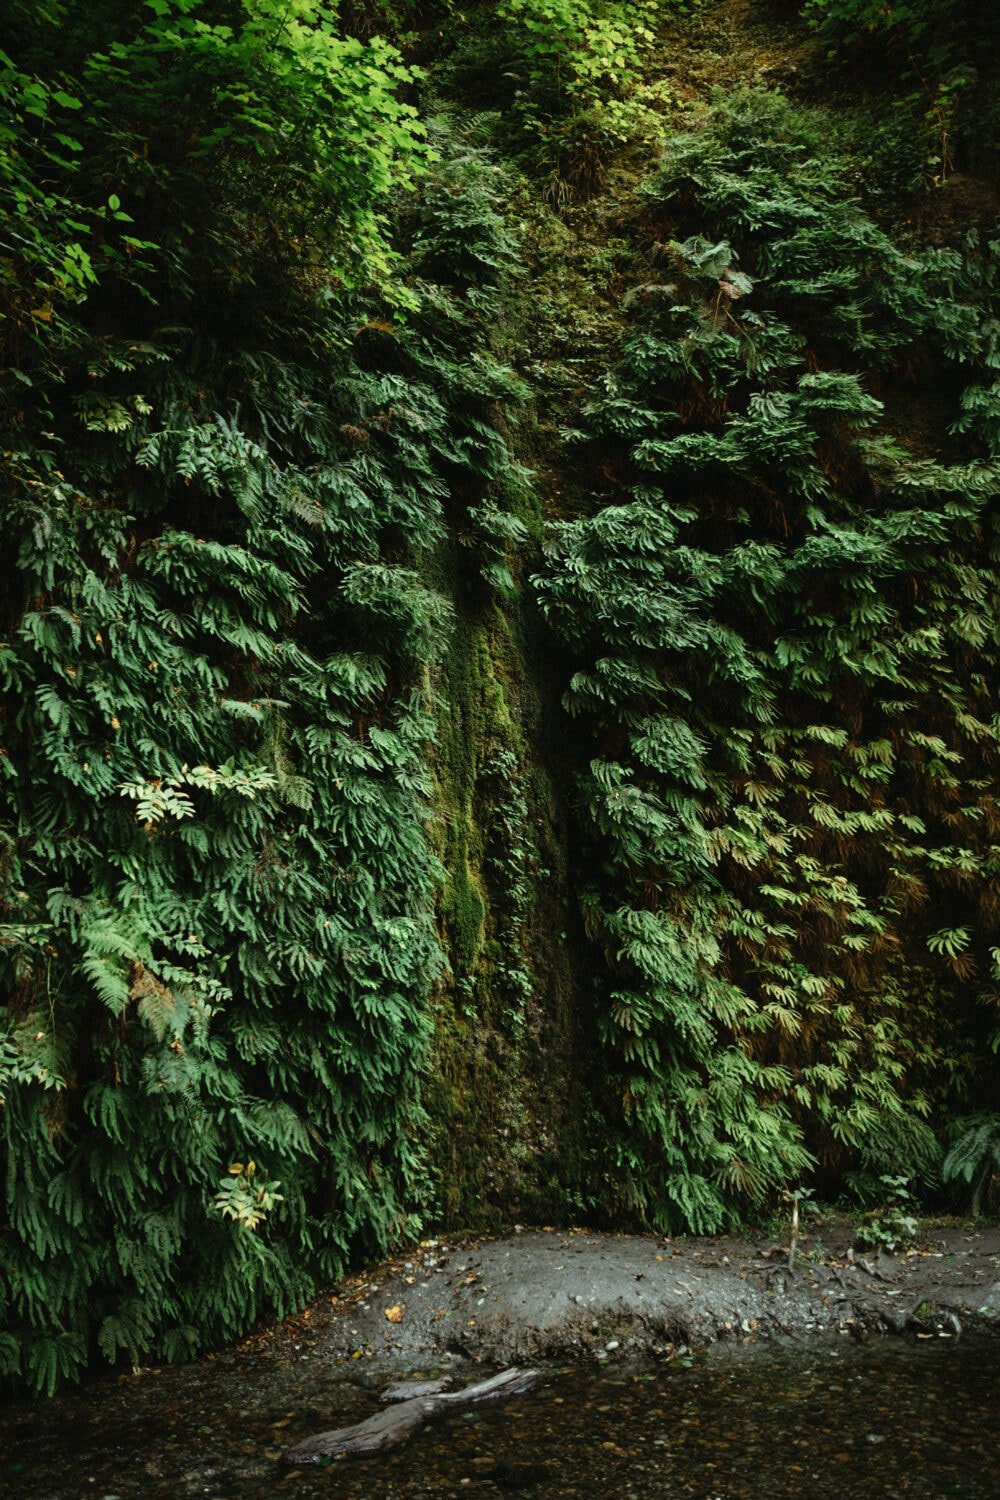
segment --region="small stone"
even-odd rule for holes
[[[605,1350],[610,1353],[616,1350],[620,1347],[620,1341],[613,1339],[604,1344]]]

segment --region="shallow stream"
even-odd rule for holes
[[[274,1495],[327,1500],[393,1500],[419,1496],[656,1497],[697,1497],[701,1500],[842,1500],[878,1496],[996,1500],[1000,1493],[997,1435],[1000,1339],[911,1342],[887,1339],[859,1345],[840,1341],[736,1349],[684,1364],[553,1370],[538,1390],[505,1404],[444,1414],[390,1455],[289,1472],[277,1462],[281,1450],[312,1432],[360,1420],[375,1411],[379,1381],[367,1367],[332,1370],[306,1352],[284,1360],[232,1354],[193,1366],[140,1373],[46,1402],[12,1407],[0,1414],[0,1493],[16,1500],[152,1500],[263,1500]],[[472,1380],[486,1372],[461,1369]]]

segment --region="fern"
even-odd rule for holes
[[[235,283],[227,244],[246,242],[245,222],[227,198],[219,237],[191,227],[168,254],[136,226],[149,299],[133,299],[127,260],[99,269],[102,291],[34,357],[31,396],[6,413],[5,447],[17,452],[0,545],[10,559],[0,657],[4,754],[0,759],[0,1134],[5,1199],[0,1222],[0,1304],[12,1344],[0,1344],[3,1368],[39,1390],[79,1376],[87,1362],[187,1357],[241,1335],[261,1315],[285,1314],[342,1272],[349,1256],[377,1254],[413,1226],[429,1188],[420,1097],[430,1032],[429,992],[444,963],[434,913],[441,873],[426,826],[437,706],[431,689],[454,619],[433,578],[452,490],[466,483],[486,566],[507,567],[522,539],[497,413],[525,390],[492,351],[492,322],[518,261],[500,206],[506,183],[481,153],[449,153],[397,232],[414,274],[399,304],[315,269],[344,264],[346,220],[363,229],[372,183],[344,211],[281,233],[282,251],[246,253]],[[310,30],[280,29],[309,55],[267,87],[317,86]],[[144,131],[143,102],[126,79],[120,129]],[[362,112],[388,105],[392,79],[371,75]],[[362,235],[361,257],[387,268],[374,221]],[[345,41],[346,90],[370,48]],[[398,103],[397,145],[412,143],[409,107]],[[258,66],[234,40],[227,66]],[[399,175],[383,159],[383,192]],[[122,302],[122,326],[105,319]]]
[[[963,1181],[971,1190],[970,1211],[975,1218],[980,1214],[984,1197],[1000,1168],[1000,1118],[994,1115],[975,1118],[959,1123],[964,1127],[954,1140],[942,1163],[941,1174],[945,1182]]]
[[[601,974],[601,1041],[614,1064],[605,1105],[628,1178],[621,1201],[662,1227],[719,1228],[815,1166],[826,1174],[890,1169],[933,1180],[941,1150],[927,1120],[946,1117],[976,1029],[966,990],[990,1004],[985,955],[996,931],[996,887],[974,888],[989,852],[990,793],[1000,762],[985,684],[999,669],[994,635],[967,614],[997,608],[996,570],[980,551],[998,475],[987,421],[973,430],[969,400],[956,427],[983,447],[966,462],[915,456],[877,432],[887,417],[869,382],[924,345],[955,368],[959,389],[993,353],[984,328],[995,312],[995,250],[985,249],[959,268],[946,253],[903,251],[849,198],[837,158],[813,136],[814,124],[779,98],[758,93],[719,101],[699,129],[671,138],[649,194],[675,284],[633,291],[618,363],[585,413],[583,435],[618,479],[583,515],[550,528],[545,570],[534,579],[543,612],[574,656],[564,699],[579,749],[579,797],[595,879],[586,910]],[[945,993],[960,1025],[946,1022],[937,997]]]

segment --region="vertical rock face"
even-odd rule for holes
[[[566,815],[559,794],[559,769],[547,719],[544,647],[524,593],[499,601],[468,594],[460,578],[457,631],[440,673],[441,717],[433,764],[437,790],[432,837],[445,871],[440,901],[440,928],[450,966],[431,996],[435,1026],[431,1070],[424,1097],[432,1118],[431,1151],[440,1188],[439,1209],[446,1225],[481,1225],[565,1216],[578,1188],[581,1097],[579,1075],[580,1009],[570,930],[575,920],[568,866]]]

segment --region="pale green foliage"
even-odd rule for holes
[[[214,1207],[222,1217],[231,1219],[242,1229],[249,1232],[256,1230],[276,1204],[284,1200],[277,1190],[281,1183],[269,1180],[255,1161],[251,1160],[245,1164],[237,1162],[229,1167],[227,1176],[221,1179],[214,1200]]]
[[[128,302],[141,296],[163,304],[164,285],[187,292],[209,266],[216,283],[258,296],[279,261],[285,283],[316,283],[329,273],[341,284],[388,280],[392,259],[386,229],[390,196],[411,186],[427,162],[422,126],[400,92],[415,76],[389,42],[341,35],[327,0],[234,0],[160,0],[110,13],[74,0],[51,0],[41,16],[23,0],[12,0],[7,52],[0,52],[0,185],[0,229],[8,258],[0,287],[0,338],[13,366],[32,365],[24,347],[49,343],[64,317],[113,278]],[[145,392],[84,392],[75,397],[81,417],[94,431],[124,431],[142,415]],[[184,204],[184,226],[177,221],[177,203]]]
[[[643,70],[657,43],[656,28],[663,14],[689,8],[680,0],[500,0],[496,8],[502,26],[496,39],[500,55],[510,63],[503,73],[516,84],[513,105],[521,145],[534,165],[553,174],[549,194],[560,197],[576,187],[591,188],[601,180],[609,156],[631,136],[657,130],[662,91],[644,86]]]
[[[606,94],[618,92],[634,78],[643,56],[656,37],[652,28],[663,5],[661,0],[500,0],[498,10],[508,35],[515,41],[531,85],[533,108],[555,113],[590,105]]]
[[[864,1217],[858,1227],[855,1238],[856,1243],[886,1250],[892,1253],[913,1242],[917,1231],[918,1221],[914,1213],[915,1205],[907,1176],[884,1174],[879,1177],[877,1191],[879,1206]]]

